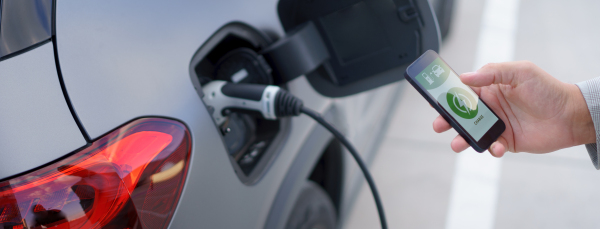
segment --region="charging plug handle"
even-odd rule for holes
[[[277,86],[270,85],[248,84],[237,84],[224,81],[215,80],[204,86],[203,91],[204,95],[203,100],[205,104],[213,109],[213,118],[218,125],[222,124],[229,112],[233,111],[245,113],[253,113],[261,116],[266,119],[273,120],[283,117],[296,116],[300,114],[300,110],[303,106],[303,102],[286,91]]]
[[[276,86],[269,85],[245,84],[236,84],[223,81],[213,81],[202,88],[205,95],[203,99],[206,104],[214,108],[213,116],[218,125],[222,123],[227,112],[234,110],[238,112],[250,111],[262,114],[265,119],[275,119],[290,116],[297,116],[303,113],[312,118],[332,133],[348,150],[358,164],[371,190],[379,215],[380,222],[383,229],[387,229],[387,224],[382,203],[375,184],[366,164],[361,158],[359,153],[345,137],[339,131],[316,112],[303,106],[303,102],[288,92]]]

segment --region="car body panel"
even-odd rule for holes
[[[51,43],[46,43],[40,47],[18,56],[0,62],[0,115],[0,150],[0,180],[35,168],[56,160],[86,144],[81,132],[77,126],[66,102],[62,91],[57,73],[54,56],[54,51]]]
[[[113,0],[96,2],[74,1],[57,1],[56,28],[58,51],[64,80],[74,108],[90,137],[94,139],[126,121],[143,114],[150,115],[168,115],[172,112],[184,109],[177,100],[188,96],[190,92],[196,93],[190,82],[188,69],[191,58],[200,45],[223,25],[233,20],[238,19],[258,28],[265,27],[276,29],[280,27],[275,10],[276,1],[201,1],[119,1]],[[252,8],[262,9],[253,12]]]
[[[315,126],[310,132],[309,134],[289,168],[277,194],[270,209],[269,215],[265,223],[264,228],[284,228],[286,224],[286,220],[292,209],[297,197],[300,193],[302,185],[313,168],[306,165],[318,160],[321,155],[321,151],[329,142],[334,137],[323,127],[319,126]],[[333,118],[333,113],[331,108],[322,115],[325,119],[331,122]]]
[[[153,1],[134,2],[108,1],[97,2],[59,1],[57,5],[56,26],[58,53],[65,85],[74,108],[84,127],[93,140],[114,128],[133,119],[144,116],[164,116],[180,120],[188,126],[194,139],[192,161],[182,196],[172,222],[172,228],[187,228],[200,225],[207,228],[260,228],[263,224],[274,197],[284,176],[286,170],[301,145],[301,141],[287,142],[281,153],[262,179],[252,187],[242,184],[234,173],[216,127],[191,82],[188,71],[191,58],[199,46],[221,26],[237,18],[258,28],[280,29],[275,9],[276,1],[246,3],[242,1],[222,2],[175,2]],[[292,120],[292,128],[296,127],[288,138],[303,139],[315,124],[305,117]],[[323,111],[325,100],[310,105],[315,109]],[[249,8],[264,9],[252,12]]]
[[[94,139],[129,121],[140,117],[155,116],[174,118],[186,124],[190,130],[193,140],[192,158],[186,184],[169,228],[263,228],[275,198],[288,172],[317,125],[314,121],[305,116],[292,118],[290,124],[291,130],[280,151],[261,179],[252,185],[245,185],[236,176],[230,162],[219,132],[193,85],[189,75],[189,65],[194,52],[215,32],[222,26],[232,21],[241,21],[261,30],[283,37],[283,32],[276,11],[277,0],[248,1],[242,0],[212,1],[121,1],[112,0],[99,2],[57,1],[56,30],[58,53],[63,77],[73,108],[88,134]],[[287,89],[304,101],[304,105],[321,113],[334,109],[332,122],[345,133],[350,133],[350,138],[365,155],[372,155],[370,144],[375,136],[360,134],[380,130],[383,114],[379,113],[389,110],[391,97],[397,89],[395,85],[345,98],[331,99],[318,94],[303,76],[287,83]],[[301,176],[307,177],[319,157],[315,156],[305,161]],[[314,147],[315,154],[322,152],[323,148]],[[356,103],[358,97],[362,102]]]

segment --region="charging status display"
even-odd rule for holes
[[[427,90],[448,113],[477,141],[499,120],[485,104],[479,102],[479,98],[473,90],[461,82],[457,74],[439,58],[436,59],[415,77],[415,78],[423,88]]]

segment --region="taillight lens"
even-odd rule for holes
[[[183,124],[171,120],[155,118],[145,118],[130,123],[101,138],[85,149],[63,160],[20,177],[0,182],[0,228],[18,229],[25,228],[155,228],[166,228],[173,214],[183,187],[189,163],[191,144],[189,132]]]

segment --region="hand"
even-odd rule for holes
[[[506,124],[506,130],[489,148],[490,153],[496,157],[502,157],[506,151],[517,152],[545,153],[577,145],[589,143],[595,143],[595,132],[593,123],[585,101],[577,85],[563,83],[532,63],[527,61],[518,62],[511,62],[488,64],[473,73],[465,73],[460,76],[462,82],[471,87],[480,97]],[[451,147],[456,153],[466,149],[470,146],[461,136],[457,136],[451,143]],[[439,133],[449,130],[451,126],[440,116],[433,121],[433,130]]]

